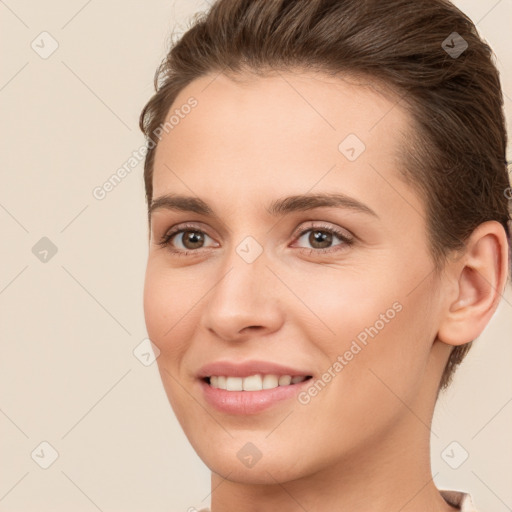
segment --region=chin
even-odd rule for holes
[[[212,446],[194,447],[196,451],[207,467],[213,472],[230,481],[247,484],[275,484],[295,480],[304,476],[308,473],[306,468],[298,465],[297,448],[287,456],[283,451],[265,450],[268,455],[257,451],[255,447],[249,443],[242,443],[233,439],[232,446],[226,446],[212,454]]]

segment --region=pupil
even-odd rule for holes
[[[197,232],[193,232],[189,231],[187,237],[185,238],[187,243],[191,243],[193,247],[190,248],[196,248],[197,244],[198,245],[200,246],[203,241],[203,238],[201,234]]]
[[[319,231],[315,231],[311,233],[310,238],[310,242],[314,247],[316,243],[320,243],[322,249],[323,248],[328,247],[331,242],[332,236],[330,233],[326,232]]]

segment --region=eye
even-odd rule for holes
[[[295,238],[299,242],[304,239],[302,243],[309,243],[311,247],[298,247],[302,251],[308,251],[309,254],[327,253],[342,250],[354,243],[354,238],[349,232],[326,225],[313,225],[301,229]],[[171,253],[185,256],[200,252],[199,249],[208,249],[212,247],[219,247],[215,241],[211,246],[205,245],[208,239],[212,241],[214,240],[202,230],[194,225],[179,225],[164,234],[158,244],[163,247],[167,247]],[[338,239],[340,243],[334,243]]]
[[[187,255],[200,249],[208,248],[205,244],[207,239],[213,240],[203,231],[192,225],[181,225],[164,234],[158,244],[163,247],[167,247],[171,252],[183,255]]]
[[[300,249],[307,250],[310,254],[315,253],[321,253],[332,252],[342,250],[347,246],[353,245],[354,241],[353,237],[347,232],[342,231],[339,229],[324,225],[315,225],[303,229],[299,232],[297,240],[305,239],[303,241],[310,244],[311,248],[303,247]],[[341,243],[333,244],[337,238]]]

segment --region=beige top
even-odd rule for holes
[[[444,499],[451,505],[459,508],[463,512],[477,512],[475,507],[472,501],[470,494],[458,491],[446,490],[439,490]]]
[[[458,491],[448,490],[440,490],[442,497],[451,505],[458,508],[462,512],[477,512],[470,495],[466,493]],[[198,512],[210,512],[210,508],[204,508],[197,511]]]

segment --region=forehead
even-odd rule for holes
[[[368,79],[336,78],[320,74],[283,72],[266,77],[244,77],[243,81],[232,79],[222,74],[201,77],[182,90],[169,111],[166,119],[174,115],[172,129],[163,135],[156,150],[153,182],[154,196],[176,191],[216,199],[230,197],[233,210],[238,206],[258,203],[258,196],[293,194],[336,189],[343,193],[367,197],[377,205],[390,207],[400,193],[410,196],[410,201],[417,202],[416,196],[401,183],[388,184],[399,180],[399,150],[411,125],[409,114],[400,103],[400,97],[373,85]],[[183,107],[191,103],[191,98],[196,101],[193,108]]]
[[[409,124],[409,116],[399,103],[401,99],[399,95],[368,79],[341,76],[337,78],[317,73],[307,73],[278,72],[266,77],[244,76],[230,78],[224,74],[208,75],[195,80],[181,91],[168,112],[167,119],[182,110],[191,112],[182,116],[172,128],[174,136],[180,132],[185,136],[190,136],[192,131],[195,138],[203,144],[216,135],[229,135],[230,139],[243,140],[248,133],[259,140],[273,140],[279,135],[277,143],[285,140],[289,146],[294,138],[301,143],[307,138],[316,143],[321,135],[329,143],[349,133],[355,133],[365,142],[374,137],[378,137],[390,129],[397,130],[406,128]],[[186,106],[192,97],[197,101],[197,106],[191,109]]]

